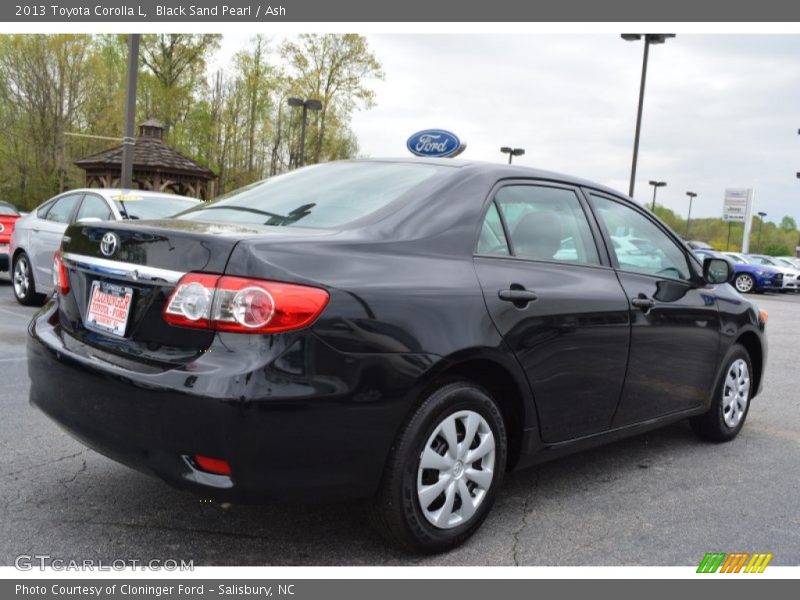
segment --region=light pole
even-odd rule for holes
[[[295,97],[291,97],[287,100],[289,107],[302,107],[302,113],[301,136],[300,147],[299,166],[304,166],[305,160],[305,143],[307,120],[307,114],[309,110],[318,111],[322,109],[322,101],[315,99],[302,99]]]
[[[512,156],[521,156],[525,154],[525,149],[521,148],[501,147],[500,149],[501,153],[507,154],[509,155],[508,160],[508,164],[512,164]]]
[[[687,220],[685,235],[688,239],[689,230],[690,226],[691,212],[693,199],[697,196],[697,194],[687,190],[686,194],[689,198],[689,209],[688,213]]]
[[[629,196],[633,197],[637,164],[643,105],[646,78],[649,52],[649,46],[652,44],[663,44],[669,38],[675,37],[675,34],[620,34],[625,41],[637,41],[644,38],[644,48],[637,117],[631,171],[629,189]]]
[[[663,181],[655,181],[652,180],[648,182],[653,188],[653,198],[652,203],[651,212],[655,212],[656,193],[659,187],[664,187],[668,184]]]
[[[764,218],[768,214],[765,212],[759,212],[757,213],[760,219],[759,223],[758,242],[758,251],[760,254],[762,250],[761,247],[761,237]]]

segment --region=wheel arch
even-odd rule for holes
[[[453,381],[466,381],[472,383],[485,390],[498,404],[506,426],[508,438],[508,452],[507,469],[512,470],[523,455],[523,451],[528,445],[525,432],[532,429],[538,433],[538,422],[533,397],[524,373],[515,359],[496,349],[475,349],[467,351],[460,352],[444,359],[426,375],[419,397],[421,403],[434,389]]]
[[[758,392],[761,387],[764,365],[764,349],[757,334],[752,331],[745,331],[738,336],[735,343],[744,347],[750,357],[751,363],[754,371],[753,376],[755,383],[754,389]]]

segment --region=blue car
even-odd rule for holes
[[[702,261],[705,257],[725,258],[733,263],[735,275],[731,283],[740,293],[761,293],[768,290],[777,291],[783,290],[783,273],[778,269],[764,265],[755,265],[746,262],[738,256],[705,249],[694,249],[694,254]]]

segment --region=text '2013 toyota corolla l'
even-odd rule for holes
[[[708,258],[702,264],[666,226],[637,204],[607,188],[575,178],[520,167],[432,159],[339,161],[301,169],[245,188],[167,220],[72,224],[55,259],[55,294],[30,323],[28,353],[32,402],[85,444],[118,461],[208,497],[237,501],[309,497],[328,499],[371,498],[371,519],[388,539],[414,551],[438,552],[462,543],[481,525],[495,500],[505,472],[687,418],[701,437],[722,442],[734,438],[743,426],[751,400],[761,387],[766,357],[765,314],[728,284],[734,270],[725,258]]]

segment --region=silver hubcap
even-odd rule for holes
[[[445,418],[435,429],[427,441],[420,458],[417,482],[417,492],[420,506],[425,517],[435,528],[448,529],[467,523],[474,515],[487,494],[493,480],[495,459],[495,440],[488,422],[478,413],[471,411],[460,411]]]
[[[746,362],[742,359],[738,359],[733,362],[729,368],[726,376],[722,399],[723,419],[728,427],[733,428],[737,426],[741,421],[746,411],[749,399],[750,381],[749,369]]]
[[[30,275],[27,260],[21,259],[17,261],[14,269],[13,280],[14,289],[17,297],[23,298],[27,294],[30,283]]]
[[[748,292],[752,289],[753,285],[753,281],[750,277],[745,275],[746,276],[740,276],[736,278],[735,283],[737,290],[741,292]]]

